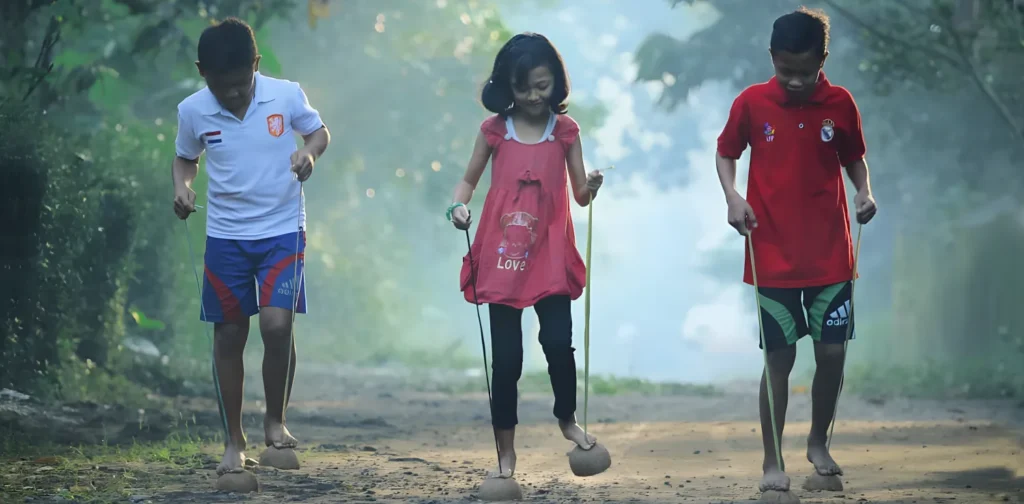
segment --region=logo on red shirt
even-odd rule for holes
[[[834,122],[830,119],[825,119],[822,124],[821,133],[821,140],[824,142],[830,142],[834,137]]]
[[[767,121],[764,125],[764,134],[767,142],[773,142],[775,133],[775,128],[769,124]]]

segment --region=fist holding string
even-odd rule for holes
[[[460,230],[468,230],[471,224],[471,216],[468,209],[465,205],[456,205],[451,212],[451,221],[456,228]]]

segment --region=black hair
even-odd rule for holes
[[[784,15],[775,20],[771,37],[770,47],[773,52],[778,52],[782,51],[797,54],[805,53],[813,50],[823,58],[827,50],[830,38],[830,21],[828,15],[821,9],[811,9],[802,6],[795,11]]]
[[[252,28],[246,22],[234,17],[229,17],[221,22],[206,28],[202,33],[198,42],[198,58],[199,66],[203,71],[217,73],[225,73],[240,70],[247,67],[251,68],[257,58],[257,46]]]
[[[569,78],[561,55],[551,42],[545,36],[535,33],[527,32],[513,36],[497,53],[491,75],[481,94],[482,103],[487,110],[505,116],[509,114],[514,103],[514,97],[511,81],[524,82],[527,78],[529,72],[538,67],[546,65],[554,76],[553,89],[550,100],[551,110],[558,114],[565,114],[568,109],[567,101],[571,88]]]

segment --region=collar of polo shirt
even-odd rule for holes
[[[810,104],[821,104],[828,97],[830,88],[832,87],[823,70],[820,70],[815,90],[805,103]],[[766,96],[773,101],[781,105],[786,105],[790,104],[787,94],[774,75],[769,81],[771,85],[766,92]]]

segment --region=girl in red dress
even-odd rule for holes
[[[490,158],[492,162],[491,182],[470,254],[464,258],[460,285],[467,301],[488,305],[492,348],[492,423],[498,443],[500,477],[512,477],[515,469],[514,433],[517,422],[517,384],[523,366],[522,310],[532,305],[540,322],[539,339],[544,352],[555,400],[554,415],[565,438],[588,450],[597,442],[576,424],[576,380],[570,303],[583,293],[586,267],[577,249],[570,211],[570,195],[581,207],[589,204],[604,180],[600,171],[585,172],[578,124],[566,114],[570,83],[560,54],[545,36],[528,32],[511,38],[497,54],[491,76],[482,93],[483,106],[496,114],[483,121],[464,178],[456,187],[449,215],[456,228],[467,230],[471,221],[467,206]]]

